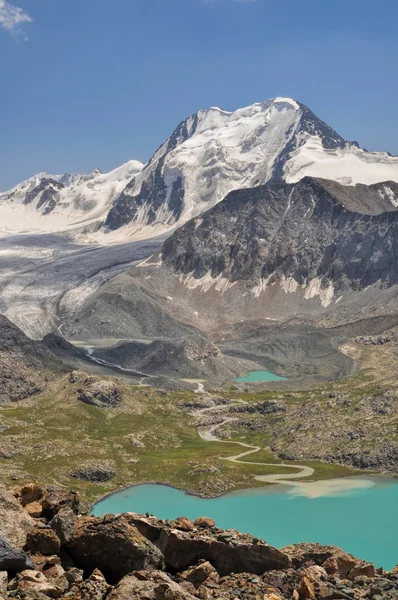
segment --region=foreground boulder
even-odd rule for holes
[[[71,538],[66,547],[67,551],[80,567],[86,570],[100,569],[110,581],[118,581],[125,575],[134,570],[151,569],[162,569],[164,563],[161,551],[140,533],[133,523],[129,523],[124,516],[117,517],[107,516],[101,519],[93,517],[82,517],[77,521]]]
[[[108,597],[108,595],[112,588],[106,581],[102,573],[97,569],[92,572],[92,574],[85,581],[76,583],[72,586],[68,597],[72,600],[103,600]]]
[[[37,594],[42,594],[45,596],[53,598],[57,598],[61,596],[65,590],[65,586],[56,585],[57,583],[46,577],[42,572],[33,570],[27,570],[18,574],[12,585],[12,588],[18,591],[28,594],[28,597],[37,597]],[[34,592],[31,596],[30,592]]]
[[[26,553],[18,549],[14,549],[5,539],[0,537],[0,571],[5,571],[9,573],[15,573],[29,569],[33,569],[34,567],[31,560]]]
[[[38,526],[28,533],[25,549],[26,550],[33,554],[38,554],[46,556],[56,555],[59,554],[61,547],[61,543],[59,538],[53,530],[48,526]]]
[[[44,497],[41,503],[42,505],[42,516],[47,519],[51,519],[57,515],[60,511],[68,509],[77,515],[79,511],[79,500],[77,495],[75,492],[62,490],[57,488],[48,488]]]
[[[2,486],[0,486],[0,536],[6,539],[13,547],[22,548],[26,541],[27,533],[34,527],[35,522],[23,508],[13,494],[8,491]]]
[[[266,571],[287,568],[292,564],[288,555],[258,539],[250,535],[245,535],[235,531],[223,531],[213,526],[214,521],[202,519],[198,522],[199,528],[192,531],[181,531],[174,526],[158,519],[133,513],[126,513],[123,517],[142,534],[160,549],[165,559],[166,567],[174,571],[183,570],[197,563],[201,558],[210,562],[221,576],[232,573],[247,572],[255,574],[262,574]]]
[[[107,598],[110,600],[193,600],[196,598],[182,587],[175,582],[167,575],[163,572],[159,571],[152,571],[148,572],[135,572],[124,577]]]
[[[291,558],[293,566],[297,568],[308,566],[309,564],[321,566],[328,575],[337,576],[342,579],[346,579],[353,580],[357,577],[367,577],[371,578],[375,577],[375,568],[373,564],[358,559],[335,546],[321,546],[320,544],[308,543],[304,543],[286,547],[282,550]]]
[[[72,509],[65,508],[67,509],[63,509],[50,520],[49,525],[55,532],[59,539],[62,545],[70,540],[72,536],[77,516],[75,514]]]
[[[43,508],[41,518],[29,520],[35,524],[27,533],[25,547],[31,557],[4,540],[0,543],[0,600],[47,600],[53,598],[76,600],[227,600],[398,600],[398,567],[387,573],[371,564],[360,560],[334,546],[306,543],[291,546],[278,550],[251,536],[232,530],[220,530],[212,519],[204,517],[191,521],[183,516],[171,522],[134,513],[100,518],[79,515],[77,494],[52,488],[39,489],[32,485],[15,492],[21,504],[15,505],[15,498],[11,498],[9,511],[3,513],[9,524],[17,511],[31,510],[35,502]]]

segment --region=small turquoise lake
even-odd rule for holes
[[[326,545],[331,544],[339,546],[358,557],[372,562],[387,569],[393,568],[398,562],[398,480],[379,478],[367,478],[373,486],[359,489],[352,489],[326,496],[311,498],[295,494],[294,489],[283,486],[245,490],[213,499],[202,499],[164,485],[140,485],[118,492],[96,504],[93,509],[93,514],[99,516],[107,513],[136,512],[153,514],[162,519],[173,519],[179,516],[186,516],[192,520],[200,516],[211,516],[220,528],[233,528],[262,538],[276,547],[302,542],[318,542]]]
[[[279,381],[286,380],[286,378],[278,376],[270,372],[266,371],[262,371],[250,371],[247,376],[234,379],[237,382],[256,383],[268,381]]]

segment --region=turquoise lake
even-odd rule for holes
[[[277,381],[286,380],[286,378],[278,376],[270,372],[266,371],[250,371],[247,376],[234,379],[234,381],[251,383],[269,381]]]
[[[331,544],[339,546],[358,557],[372,562],[387,569],[393,568],[398,562],[398,481],[385,478],[370,478],[378,483],[373,487],[342,492],[335,495],[313,498],[294,495],[293,491],[284,486],[246,490],[226,495],[216,499],[202,499],[164,485],[140,485],[118,492],[96,504],[93,509],[93,514],[99,516],[107,513],[136,512],[153,514],[162,519],[173,519],[179,516],[186,516],[192,519],[202,516],[212,517],[220,528],[233,528],[262,538],[276,547],[302,542],[318,542],[326,545]]]

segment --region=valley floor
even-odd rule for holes
[[[362,369],[353,377],[307,390],[265,389],[261,386],[231,386],[229,390],[215,389],[204,393],[185,390],[166,391],[144,386],[133,386],[125,380],[75,372],[54,377],[47,385],[45,392],[26,400],[0,406],[0,459],[2,481],[13,485],[31,480],[76,489],[89,503],[119,488],[143,482],[162,482],[207,497],[216,496],[233,490],[264,485],[286,474],[307,475],[306,482],[351,476],[364,471],[398,475],[398,383],[396,378],[397,330],[390,330],[388,343],[377,345],[353,339],[342,349],[360,363]],[[122,400],[110,408],[88,405],[81,400],[93,384],[114,380]],[[238,454],[236,442],[260,447],[244,462],[225,460]],[[208,427],[224,441],[210,443],[197,433]]]

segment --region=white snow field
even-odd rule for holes
[[[390,155],[384,152],[367,152],[353,144],[347,143],[343,148],[331,149],[325,149],[320,138],[316,136],[310,136],[304,145],[293,152],[290,159],[286,164],[284,172],[287,183],[294,183],[300,180],[305,176],[317,177],[336,181],[344,185],[364,184],[368,185],[390,181],[398,182],[398,157]]]
[[[18,233],[52,233],[71,230],[77,230],[99,221],[103,222],[114,200],[124,189],[131,179],[141,171],[144,165],[138,161],[132,160],[106,174],[96,171],[88,175],[52,175],[45,173],[38,174],[19,184],[7,192],[0,193],[0,236],[11,235]],[[42,192],[37,195],[32,202],[27,202],[27,196],[44,180],[50,180],[62,183],[67,187],[56,191],[59,196],[56,207],[49,214],[44,214],[37,206],[40,201]]]

